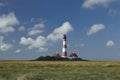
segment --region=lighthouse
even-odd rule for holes
[[[63,43],[62,52],[62,56],[63,58],[67,58],[67,48],[66,39],[67,39],[65,34],[64,33],[63,39]]]

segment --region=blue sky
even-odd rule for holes
[[[68,55],[68,57],[71,52],[76,52],[78,56],[85,59],[96,60],[120,60],[120,35],[119,37],[120,31],[120,1],[118,0],[28,0],[0,0],[0,60],[7,60],[11,59],[13,60],[17,59],[18,60],[25,60],[34,59],[40,56],[53,55],[53,53],[57,52],[61,54],[62,50],[62,38],[63,34],[67,34]]]

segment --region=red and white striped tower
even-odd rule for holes
[[[66,39],[66,35],[64,33],[63,40],[63,45],[62,52],[62,56],[63,58],[67,58],[67,48]]]

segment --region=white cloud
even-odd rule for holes
[[[25,31],[26,28],[23,26],[22,26],[17,29],[20,31]]]
[[[91,27],[92,28],[88,30],[87,35],[91,35],[96,33],[106,28],[105,27],[103,24],[95,24]]]
[[[5,5],[5,4],[0,2],[0,7],[4,7]]]
[[[35,24],[33,28],[33,29],[44,28],[46,26],[42,23],[38,23],[40,24]]]
[[[85,0],[82,6],[83,8],[87,8],[92,9],[96,7],[97,6],[101,6],[106,7],[111,3],[117,0]]]
[[[31,22],[42,22],[40,21],[45,22],[42,18],[36,18],[32,17],[30,21]]]
[[[13,45],[3,43],[3,44],[0,45],[0,49],[1,51],[5,51],[13,47],[11,46]]]
[[[111,47],[115,46],[115,43],[111,40],[109,40],[106,44],[107,47]]]
[[[32,29],[28,32],[28,36],[29,34],[30,36],[39,34],[44,31],[42,30],[40,30],[46,26],[42,23],[38,23],[40,24],[36,24],[32,27],[34,28],[30,28]]]
[[[4,15],[0,16],[0,33],[14,32],[16,30],[12,27],[14,26],[18,24],[19,24],[19,22],[16,17],[14,13],[12,12],[7,15]]]
[[[81,42],[80,47],[84,47],[85,45],[86,44],[82,43]]]
[[[73,31],[73,29],[70,23],[69,22],[65,22],[64,24],[63,22],[63,25],[55,29],[52,33],[47,36],[47,39],[52,41],[56,41],[62,38],[63,34],[67,34],[69,32]]]
[[[43,32],[42,30],[30,30],[32,31],[28,32],[28,35],[33,36],[31,35],[36,35]]]
[[[2,43],[4,38],[3,36],[0,36],[0,43]]]
[[[12,46],[11,44],[4,43],[3,39],[4,41],[4,37],[2,36],[0,36],[0,51],[5,51],[13,47]]]
[[[45,51],[47,49],[43,47],[47,46],[47,42],[45,37],[41,36],[39,36],[35,39],[33,39],[30,37],[28,38],[22,37],[20,41],[20,44],[28,46],[29,49],[37,48],[41,51]]]
[[[46,48],[50,43],[48,42],[52,41],[53,41],[53,42],[58,40],[61,39],[62,39],[63,35],[63,34],[67,34],[69,32],[73,30],[73,29],[69,22],[65,22],[63,25],[55,29],[53,29],[55,30],[46,37],[39,35],[36,39],[30,38],[32,37],[25,38],[27,37],[21,37],[19,44],[20,42],[20,44],[28,46],[29,49],[37,48],[39,52],[45,52],[49,50]],[[38,25],[37,25],[32,28],[33,30],[39,28],[37,27],[43,28],[44,26],[43,27],[40,23],[39,27]],[[40,26],[41,25],[41,27]]]
[[[40,47],[38,51],[41,52],[47,52],[49,50],[46,48],[41,47],[41,49]]]
[[[14,52],[16,53],[20,53],[21,51],[22,50],[18,49]]]
[[[120,10],[114,9],[109,9],[108,14],[113,17],[116,16],[120,16]]]
[[[30,38],[21,37],[20,44],[26,45],[30,45],[34,43],[34,40],[33,39],[29,37]]]

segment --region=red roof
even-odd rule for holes
[[[69,57],[78,57],[76,53],[72,52]]]
[[[59,53],[55,53],[54,52],[53,57],[60,57]]]

